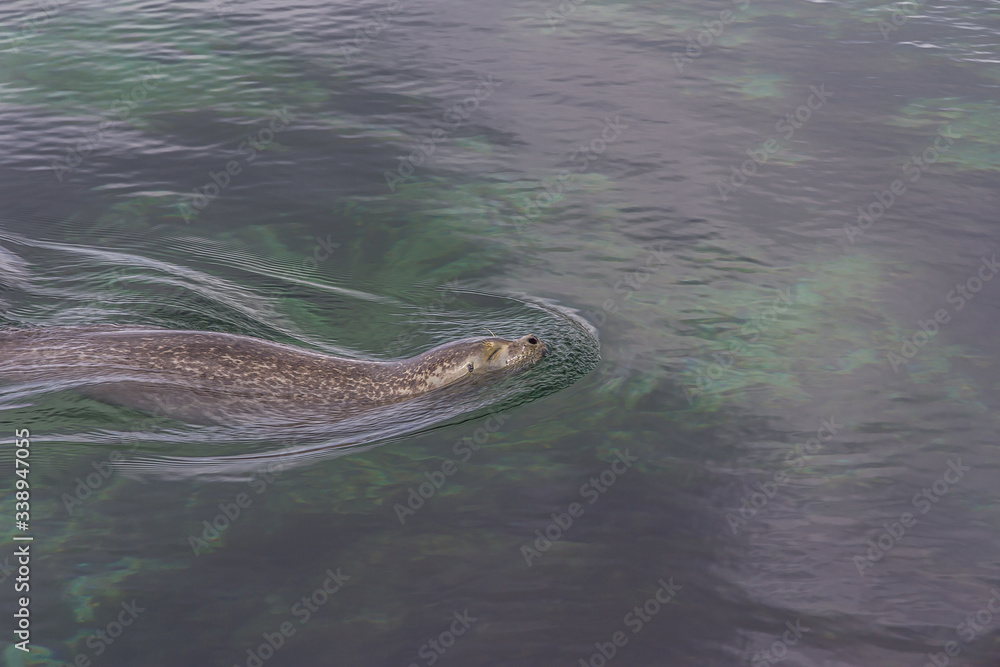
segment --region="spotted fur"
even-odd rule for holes
[[[330,409],[333,415],[402,401],[460,381],[469,376],[531,366],[547,354],[547,346],[533,334],[513,341],[495,337],[458,340],[435,348],[410,359],[385,362],[346,359],[245,336],[211,332],[111,327],[67,327],[0,332],[0,383],[12,381],[56,382],[82,386],[87,394],[113,403],[194,420],[201,414],[251,415],[256,411],[286,411],[298,405]]]

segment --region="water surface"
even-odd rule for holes
[[[558,360],[515,399],[460,414],[431,413],[415,427],[383,433],[330,457],[329,440],[313,432],[294,466],[253,461],[300,442],[295,433],[239,433],[178,423],[92,401],[54,386],[3,397],[4,469],[12,471],[14,429],[32,431],[32,654],[4,647],[6,664],[180,665],[602,665],[884,665],[995,664],[1000,651],[1000,558],[996,431],[1000,153],[998,9],[995,3],[729,2],[326,2],[6,2],[0,12],[0,325],[49,326],[108,323],[235,332],[363,359],[403,358],[465,336],[539,334],[560,350]],[[110,643],[97,636],[132,605],[136,618]],[[15,526],[8,520],[1,559],[13,555]],[[223,457],[239,469],[203,475]],[[15,497],[6,492],[0,506],[13,518]]]

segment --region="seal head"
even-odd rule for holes
[[[432,349],[412,359],[398,362],[398,378],[405,379],[399,393],[418,394],[455,383],[470,377],[523,370],[535,364],[548,354],[548,347],[536,335],[530,334],[515,340],[511,340],[495,337],[466,339],[448,343]]]

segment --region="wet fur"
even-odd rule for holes
[[[410,359],[386,362],[347,359],[245,336],[211,332],[109,327],[69,327],[0,332],[0,380],[68,384],[94,398],[144,411],[199,422],[243,420],[321,408],[332,420],[368,408],[402,401],[460,381],[466,375],[531,365],[545,355],[546,346],[533,335],[514,341],[497,338],[466,339],[443,345]],[[466,369],[469,362],[475,366],[471,373]]]

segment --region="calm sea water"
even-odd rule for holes
[[[364,359],[400,358],[464,336],[539,334],[559,352],[516,387],[461,415],[442,406],[365,425],[363,438],[332,433],[322,421],[286,431],[196,426],[104,405],[58,385],[0,388],[4,665],[568,665],[996,665],[1000,659],[1000,523],[996,328],[1000,314],[1000,4],[986,0],[875,3],[708,0],[674,2],[333,2],[5,1],[0,14],[0,327],[117,323],[242,333]],[[16,535],[30,534],[30,653],[15,647]],[[30,530],[15,527],[15,429],[30,429]]]

